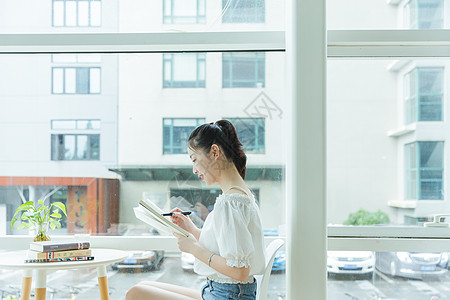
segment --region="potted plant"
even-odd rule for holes
[[[60,221],[62,217],[59,211],[62,211],[67,217],[65,205],[60,202],[53,202],[50,206],[46,206],[43,200],[38,200],[39,206],[35,206],[33,201],[29,201],[19,206],[16,211],[11,221],[11,230],[18,219],[21,220],[21,224],[16,229],[29,228],[35,230],[36,234],[34,241],[47,241],[51,239],[47,234],[49,226],[53,231],[56,228],[60,229],[61,225]]]

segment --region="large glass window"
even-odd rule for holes
[[[444,0],[411,0],[405,5],[406,15],[405,20],[411,29],[439,29],[443,28],[444,22]]]
[[[243,146],[246,153],[259,154],[265,153],[265,118],[231,118],[230,121],[234,124],[239,138]]]
[[[163,88],[204,88],[206,79],[206,57],[204,53],[199,53],[195,54],[163,54]]]
[[[100,160],[100,134],[52,134],[52,160]]]
[[[163,0],[163,11],[164,16],[163,20],[164,24],[198,24],[206,22],[206,0]]]
[[[53,94],[100,94],[101,78],[101,68],[97,67],[54,67],[52,70],[52,90]]]
[[[444,200],[444,195],[443,175],[444,171],[443,165],[444,153],[444,142],[416,142],[405,145],[406,189],[406,199],[421,200]]]
[[[414,69],[406,75],[404,80],[405,86],[405,123],[408,124],[415,122],[428,121],[442,121],[442,111],[444,91],[444,68],[440,67],[419,67]]]
[[[265,23],[265,0],[222,0],[222,8],[224,12],[222,19],[223,23]]]
[[[265,87],[265,53],[224,53],[222,56],[222,72],[223,88],[260,88]]]
[[[163,118],[163,154],[187,154],[187,140],[191,132],[198,126],[204,123],[205,119],[177,119]]]
[[[86,27],[101,26],[101,0],[53,0],[53,27]]]

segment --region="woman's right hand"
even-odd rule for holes
[[[171,216],[171,221],[175,224],[189,232],[195,235],[196,230],[198,230],[198,229],[189,217],[180,213],[183,211],[179,208],[175,208],[170,211],[170,213],[174,213],[179,212],[180,214],[175,214]]]

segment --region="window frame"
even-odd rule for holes
[[[52,66],[51,77],[52,82],[51,87],[51,94],[54,95],[97,95],[101,94],[102,80],[102,74],[100,66],[91,66],[87,67],[75,66]],[[87,86],[87,93],[82,93],[78,92],[78,85],[79,87],[78,78],[78,70],[87,70],[88,77],[86,82]],[[66,70],[73,69],[75,70],[74,86],[75,84],[75,92],[71,93],[66,91]],[[91,70],[98,70],[98,81],[99,83],[98,92],[91,92]],[[60,69],[62,70],[62,79],[61,77],[62,85],[62,93],[55,92],[55,70]]]
[[[445,145],[443,141],[413,141],[415,142],[408,143],[404,145],[405,157],[405,200],[422,201],[444,201],[443,197],[440,199],[424,199],[421,186],[423,182],[436,182],[439,180],[427,180],[422,178],[421,173],[425,171],[441,171],[441,177],[440,182],[443,190],[445,187],[445,182],[444,178],[445,170],[444,162],[445,152]],[[421,166],[421,157],[422,145],[425,143],[431,143],[442,144],[442,153],[441,168],[427,168]],[[415,198],[411,198],[408,193],[409,187],[409,172],[415,172],[416,196]],[[407,152],[407,147],[411,147],[415,145],[414,153],[415,163],[415,168],[409,168],[406,162],[410,160],[410,156]]]
[[[205,118],[163,118],[162,122],[163,122],[162,126],[163,125],[162,129],[163,131],[162,137],[163,135],[162,148],[162,155],[184,155],[188,152],[184,153],[173,153],[173,150],[179,148],[181,149],[181,146],[174,148],[173,141],[173,130],[174,126],[173,124],[174,120],[195,120],[196,122],[196,126],[194,126],[194,128],[204,123],[205,123]],[[166,120],[170,120],[171,122],[170,127],[169,129],[170,133],[169,150],[171,151],[170,153],[166,153],[165,137],[164,132],[165,128],[170,125],[166,125]]]
[[[162,16],[163,20],[163,24],[167,25],[180,24],[186,25],[191,24],[205,24],[206,22],[206,0],[196,0],[196,5],[197,3],[196,9],[197,13],[195,17],[196,21],[197,22],[183,22],[182,20],[189,18],[194,18],[194,16],[182,16],[174,15],[174,0],[162,0],[163,2]],[[165,3],[170,1],[171,2],[170,7],[170,15],[166,15],[166,6],[168,5]],[[203,4],[203,14],[200,13],[201,10],[199,6]]]
[[[52,0],[52,27],[59,28],[73,28],[78,27],[82,28],[93,27],[101,27],[102,21],[102,0]],[[66,13],[67,14],[66,6],[67,2],[75,2],[76,4],[76,25],[67,25],[66,19],[67,19]],[[79,25],[79,6],[80,2],[88,2],[88,25]],[[63,14],[63,25],[55,25],[55,3],[57,3],[58,2],[63,2],[64,11]],[[92,6],[90,5],[94,2],[99,2],[100,4],[100,17],[99,15],[100,20],[98,21],[100,21],[99,25],[92,25],[91,20],[92,10]]]
[[[404,15],[404,16],[408,16],[405,19],[405,26],[406,26],[411,29],[429,29],[427,28],[420,28],[422,23],[420,19],[421,15],[420,8],[419,8],[421,0],[408,0],[403,7]],[[440,1],[441,15],[440,24],[439,28],[432,28],[435,29],[442,29],[444,25],[444,1],[442,0],[435,0],[436,2]],[[415,7],[413,8],[417,11],[416,12],[415,20],[411,20],[411,6],[414,1],[415,3]]]
[[[445,73],[445,68],[436,66],[416,66],[404,75],[404,79],[405,93],[406,95],[404,103],[405,125],[412,124],[418,122],[443,122],[443,108]],[[438,94],[428,93],[424,93],[421,91],[420,72],[424,71],[439,71],[442,79],[440,85],[442,92]],[[440,116],[439,120],[423,120],[422,113],[422,107],[428,105],[436,105],[440,105]],[[425,102],[421,101],[423,95],[430,96],[440,96],[440,101],[429,102]],[[406,87],[410,88],[412,81],[415,81],[415,87],[413,95],[406,91]]]
[[[253,149],[249,149],[243,142],[243,147],[246,154],[258,155],[267,153],[266,152],[266,139],[265,135],[266,129],[265,123],[266,125],[266,118],[262,117],[258,118],[250,118],[252,117],[240,118],[242,117],[237,118],[229,117],[231,118],[224,117],[224,119],[228,119],[229,120],[235,125],[236,129],[237,129],[237,125],[236,121],[245,120],[258,120],[259,123],[254,122],[252,125],[255,130],[255,144],[250,146]],[[259,127],[263,127],[264,133],[263,132],[264,138],[264,143],[261,147],[258,142],[259,135],[257,134],[261,134],[258,129],[261,128]],[[242,137],[239,136],[239,130],[237,130],[237,131],[239,138],[242,143]],[[248,125],[243,125],[246,126]],[[262,126],[261,125],[262,122]]]
[[[101,135],[98,133],[51,133],[51,161],[57,162],[64,161],[101,161],[100,143],[100,139]],[[75,140],[74,151],[74,159],[65,159],[59,152],[59,147],[57,146],[54,147],[54,140],[60,139],[60,136],[62,136],[64,140],[64,150],[65,148],[65,140],[66,136],[75,136],[74,142]],[[86,136],[88,140],[88,153],[86,159],[80,159],[77,154],[78,146],[78,136]],[[91,150],[92,138],[98,137],[98,158],[92,158],[92,152]],[[58,148],[58,153],[54,153],[54,148]]]
[[[163,83],[163,88],[167,89],[172,88],[206,88],[206,54],[204,53],[174,54],[176,53],[163,53],[162,58],[163,56],[163,73],[162,77]],[[174,59],[175,55],[196,55],[196,80],[186,81],[180,81],[174,80],[174,68],[176,68],[176,63],[175,65]],[[166,63],[170,63],[170,80],[166,80],[166,71],[167,73]],[[199,69],[203,66],[204,79],[200,79],[200,74],[202,73]],[[182,86],[183,84],[187,84],[191,86]]]
[[[233,57],[236,59],[242,59],[242,55],[240,58],[241,53],[237,52],[233,52],[229,53],[222,53],[222,88],[265,88],[266,74],[266,64],[265,62],[266,58],[264,52],[253,52],[254,57],[250,57],[253,59],[246,62],[252,62],[254,69],[254,79],[246,79],[246,80],[234,78],[233,73],[234,68],[233,64],[239,64],[239,62],[233,62]],[[259,78],[259,72],[263,67],[264,73],[263,78]],[[224,76],[225,72],[226,66],[228,66],[228,76]],[[240,85],[240,84],[250,83],[249,86],[243,85],[245,86]],[[261,82],[262,80],[262,85],[258,86]]]

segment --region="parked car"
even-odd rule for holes
[[[423,276],[432,275],[442,275],[447,273],[448,259],[448,253],[431,253],[409,252],[376,252],[376,269],[386,274],[393,276],[398,276],[417,279],[421,279]]]
[[[126,272],[142,272],[154,270],[159,270],[160,267],[164,259],[164,255],[162,251],[155,251],[149,250],[151,251],[130,251],[129,255],[126,259],[121,262],[116,263],[112,264],[112,269],[121,271]]]
[[[329,274],[359,274],[368,276],[372,276],[375,268],[375,256],[373,252],[369,251],[328,251],[327,260],[327,270]]]

